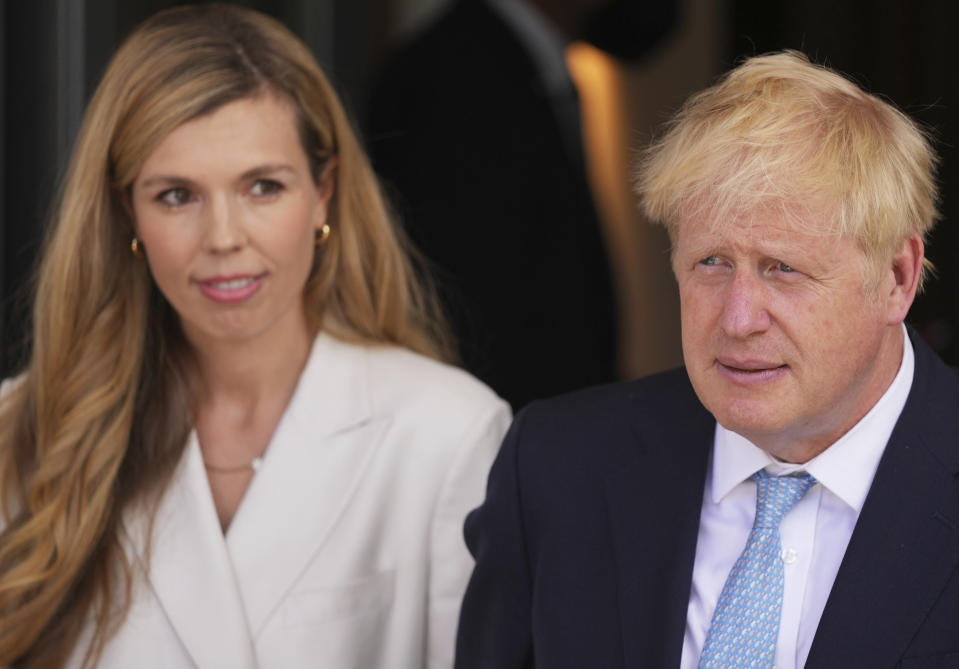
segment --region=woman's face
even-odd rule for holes
[[[292,107],[269,94],[230,103],[207,115],[187,122],[173,130],[148,157],[132,186],[132,204],[136,233],[158,287],[180,317],[186,335],[194,345],[261,340],[280,345],[308,334],[302,297],[314,255],[316,231],[325,224],[333,177],[316,185],[299,138]]]

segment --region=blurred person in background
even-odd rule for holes
[[[442,15],[394,55],[377,81],[370,101],[368,139],[376,170],[393,189],[411,237],[434,264],[466,368],[488,383],[517,409],[534,399],[617,378],[615,297],[602,230],[587,180],[578,95],[566,63],[565,49],[571,40],[584,39],[624,59],[639,59],[666,34],[675,21],[675,4],[667,0],[455,0]]]

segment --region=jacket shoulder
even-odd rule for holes
[[[623,421],[661,421],[675,414],[683,415],[696,410],[705,411],[699,403],[684,368],[678,368],[635,380],[597,386],[534,402],[520,414],[532,424],[555,425],[559,430],[569,429],[577,425],[594,427],[605,424],[617,424]]]
[[[515,457],[517,468],[538,470],[544,462],[551,462],[550,467],[603,473],[634,459],[639,448],[697,440],[706,443],[716,422],[698,400],[683,368],[636,380],[600,386],[533,403],[517,414],[503,447]]]
[[[385,346],[368,348],[369,369],[373,405],[376,410],[393,412],[399,410],[427,412],[437,417],[466,420],[471,416],[508,410],[505,403],[487,386],[464,370],[403,348]]]

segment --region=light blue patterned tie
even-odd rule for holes
[[[744,550],[732,568],[719,597],[699,662],[700,669],[772,668],[774,664],[782,606],[784,571],[781,559],[782,550],[779,526],[782,519],[817,481],[808,474],[793,476],[772,476],[761,470],[753,476],[757,484],[757,502],[756,517]]]

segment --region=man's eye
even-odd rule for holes
[[[156,199],[163,204],[172,208],[181,206],[188,203],[191,197],[190,193],[186,188],[176,187],[164,191],[158,194]]]
[[[700,264],[708,266],[713,266],[718,265],[720,261],[718,256],[713,255],[707,257],[700,260]]]
[[[796,271],[792,267],[785,263],[779,262],[777,265],[777,269],[782,272],[787,273],[791,273]]]
[[[253,183],[251,190],[251,194],[256,197],[260,197],[274,195],[283,190],[283,185],[277,181],[266,179],[259,179]]]

